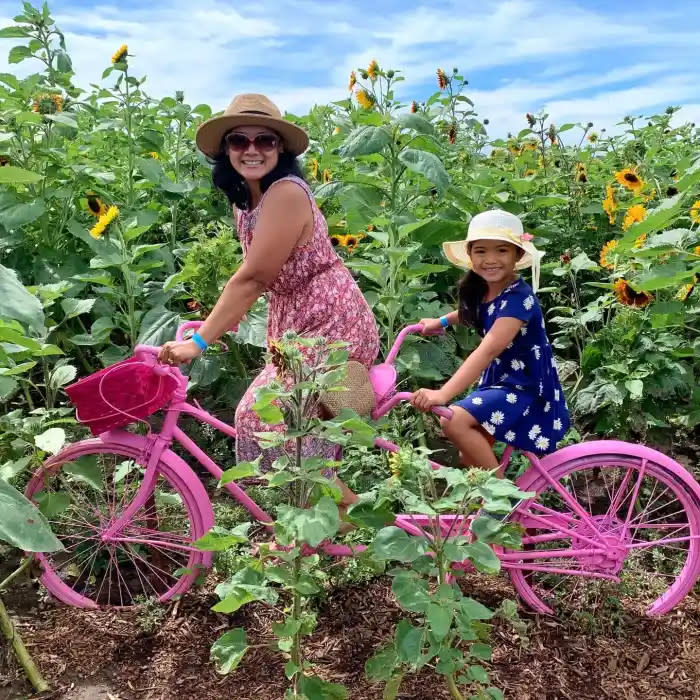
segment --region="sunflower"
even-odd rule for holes
[[[115,206],[110,206],[106,213],[100,216],[96,224],[89,232],[92,237],[96,239],[100,239],[106,229],[119,215],[119,209]]]
[[[319,165],[318,161],[316,158],[312,158],[310,162],[311,173],[314,179],[318,179]]]
[[[341,133],[341,130],[339,126],[336,126],[333,131],[333,135],[337,135]]]
[[[615,224],[617,205],[614,195],[614,191],[611,185],[607,183],[606,188],[606,196],[602,203],[602,207],[607,214],[611,225]]]
[[[654,187],[648,194],[643,197],[645,203],[647,203],[655,198],[657,194],[657,191]]]
[[[0,167],[3,167],[9,165],[10,161],[10,160],[9,156],[5,155],[0,155]]]
[[[627,230],[632,224],[643,221],[647,214],[647,209],[641,204],[630,206],[625,215],[622,226],[623,230]]]
[[[696,246],[693,251],[694,255],[699,256],[700,256],[700,246]]]
[[[351,251],[355,250],[357,248],[359,241],[359,237],[351,234],[346,236],[345,245],[346,248]]]
[[[619,243],[615,240],[610,241],[606,242],[600,252],[600,259],[599,263],[601,267],[609,269],[613,269],[615,265],[614,261],[609,260],[608,257],[609,255],[613,254]]]
[[[676,196],[674,195],[678,194],[678,190],[677,188],[673,186],[669,186],[666,190],[666,196],[669,197]]]
[[[357,82],[356,73],[355,71],[351,71],[349,78],[348,89],[351,93],[353,89]]]
[[[696,200],[693,204],[690,209],[690,216],[691,220],[695,223],[700,223],[700,200]]]
[[[522,154],[523,150],[524,149],[520,147],[514,142],[510,142],[507,147],[509,152],[514,156],[518,157]]]
[[[63,99],[61,95],[53,93],[42,93],[37,95],[34,99],[32,107],[32,111],[43,115],[62,112],[63,104]]]
[[[436,69],[437,83],[440,90],[445,90],[448,84],[448,80],[446,75],[444,71],[440,68]]]
[[[639,249],[643,247],[645,243],[647,238],[647,234],[643,233],[635,239],[633,246],[633,249]]]
[[[401,474],[401,459],[399,453],[391,453],[388,458],[389,466],[392,477],[400,480]]]
[[[653,301],[654,297],[646,292],[636,292],[625,279],[621,278],[614,283],[614,292],[618,302],[625,305],[639,308],[643,308],[647,306]]]
[[[378,75],[379,68],[378,64],[376,60],[372,60],[368,66],[367,73],[369,77],[373,82],[377,79]]]
[[[599,135],[595,132],[590,132],[592,133],[588,134],[587,139],[591,144],[595,144],[598,140],[599,139]]]
[[[104,204],[100,198],[93,194],[87,195],[87,203],[89,212],[98,219],[106,214],[109,208]]]
[[[122,44],[119,48],[113,55],[111,59],[112,64],[115,64],[119,62],[123,62],[128,52],[128,48],[126,44]]]
[[[457,127],[456,123],[453,122],[450,126],[448,132],[448,137],[450,144],[454,144],[456,143],[457,133]]]
[[[346,243],[347,236],[340,234],[334,234],[330,236],[331,243],[333,247],[343,246],[344,247]]]
[[[578,163],[576,166],[575,180],[580,183],[587,183],[587,174],[586,167],[584,163]]]
[[[681,301],[686,301],[692,293],[699,279],[698,275],[695,275],[693,282],[687,284],[682,286],[677,292],[676,297]]]
[[[368,110],[374,106],[375,100],[374,96],[367,92],[367,90],[362,89],[355,92],[357,100],[361,107]]]
[[[322,173],[322,179],[324,184],[330,182],[332,178],[332,174],[330,170],[328,169],[324,169]]]
[[[411,103],[410,108],[410,112],[412,113],[416,113],[418,110],[418,102],[414,100]]]
[[[618,183],[631,190],[637,194],[644,186],[644,182],[637,174],[635,169],[629,168],[615,173],[615,177]]]
[[[536,174],[536,171],[532,169],[526,169],[524,173],[524,177],[528,177]]]
[[[375,227],[374,224],[368,224],[366,228],[367,231],[371,232],[375,231]]]
[[[537,142],[536,142],[532,140],[527,140],[523,143],[522,147],[522,151],[533,151],[537,150],[538,146]]]

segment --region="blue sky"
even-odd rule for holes
[[[456,65],[469,80],[469,94],[480,116],[490,118],[489,133],[495,137],[525,127],[524,114],[544,107],[555,122],[588,121],[611,130],[627,114],[648,115],[671,104],[684,106],[677,121],[700,121],[700,1],[684,0],[620,2],[615,0],[448,0],[421,3],[408,0],[300,0],[150,0],[120,0],[119,4],[86,0],[56,0],[49,5],[65,35],[80,86],[100,82],[101,73],[120,44],[129,44],[131,74],[148,76],[146,91],[159,98],[182,88],[189,103],[208,102],[215,110],[224,108],[234,93],[249,91],[266,92],[284,109],[300,114],[314,104],[345,98],[349,71],[376,58],[382,67],[402,70],[407,80],[400,84],[399,97],[423,100],[435,90],[434,71],[439,66],[449,72]],[[6,54],[17,40],[3,40],[0,50],[0,71],[29,72],[30,63],[7,67]],[[0,0],[0,24],[6,25],[22,4]]]

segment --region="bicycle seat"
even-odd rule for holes
[[[395,367],[391,364],[385,362],[374,366],[368,371],[375,396],[375,406],[379,406],[391,397],[395,393],[397,376]]]

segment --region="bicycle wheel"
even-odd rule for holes
[[[133,445],[89,440],[70,447],[49,460],[36,473],[26,488],[26,495],[41,508],[65,550],[37,555],[43,569],[41,581],[51,594],[64,603],[80,607],[127,606],[153,599],[163,602],[185,592],[196,579],[201,569],[209,566],[212,555],[195,549],[191,544],[210,528],[214,519],[204,488],[184,462],[177,464],[175,455],[167,452],[157,466],[157,478],[152,492],[144,505],[112,540],[105,541],[102,536],[110,525],[122,514],[137,492],[145,470],[141,447],[145,444],[132,439]]]
[[[503,552],[503,560],[521,597],[538,612],[552,613],[554,607],[593,611],[613,598],[643,607],[647,615],[661,615],[673,608],[692,588],[700,573],[700,492],[681,466],[653,450],[623,443],[602,441],[588,445],[584,449],[568,448],[542,461],[552,482],[533,468],[522,478],[521,488],[537,492],[537,497],[517,508],[509,520],[520,523],[526,530],[522,552]]]

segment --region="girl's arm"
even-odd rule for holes
[[[423,318],[418,322],[424,325],[423,335],[428,335],[441,330],[443,327],[440,321],[440,318]],[[459,324],[458,313],[456,310],[445,315],[448,321],[450,327]]]
[[[268,197],[258,219],[245,261],[227,283],[214,308],[198,332],[207,344],[215,342],[222,334],[236,325],[256,300],[276,278],[301,238],[306,224],[310,216],[310,206],[307,194],[297,184],[285,182],[276,185]],[[176,364],[189,361],[200,354],[201,350],[193,340],[178,343],[172,342],[163,345],[159,360]]]
[[[432,406],[448,404],[454,397],[464,392],[480,375],[491,363],[494,359],[500,355],[513,340],[524,324],[522,320],[510,317],[502,317],[497,319],[491,329],[483,339],[477,348],[469,355],[451,378],[438,390],[432,390],[422,389],[414,393],[411,403],[421,410],[429,410]]]

